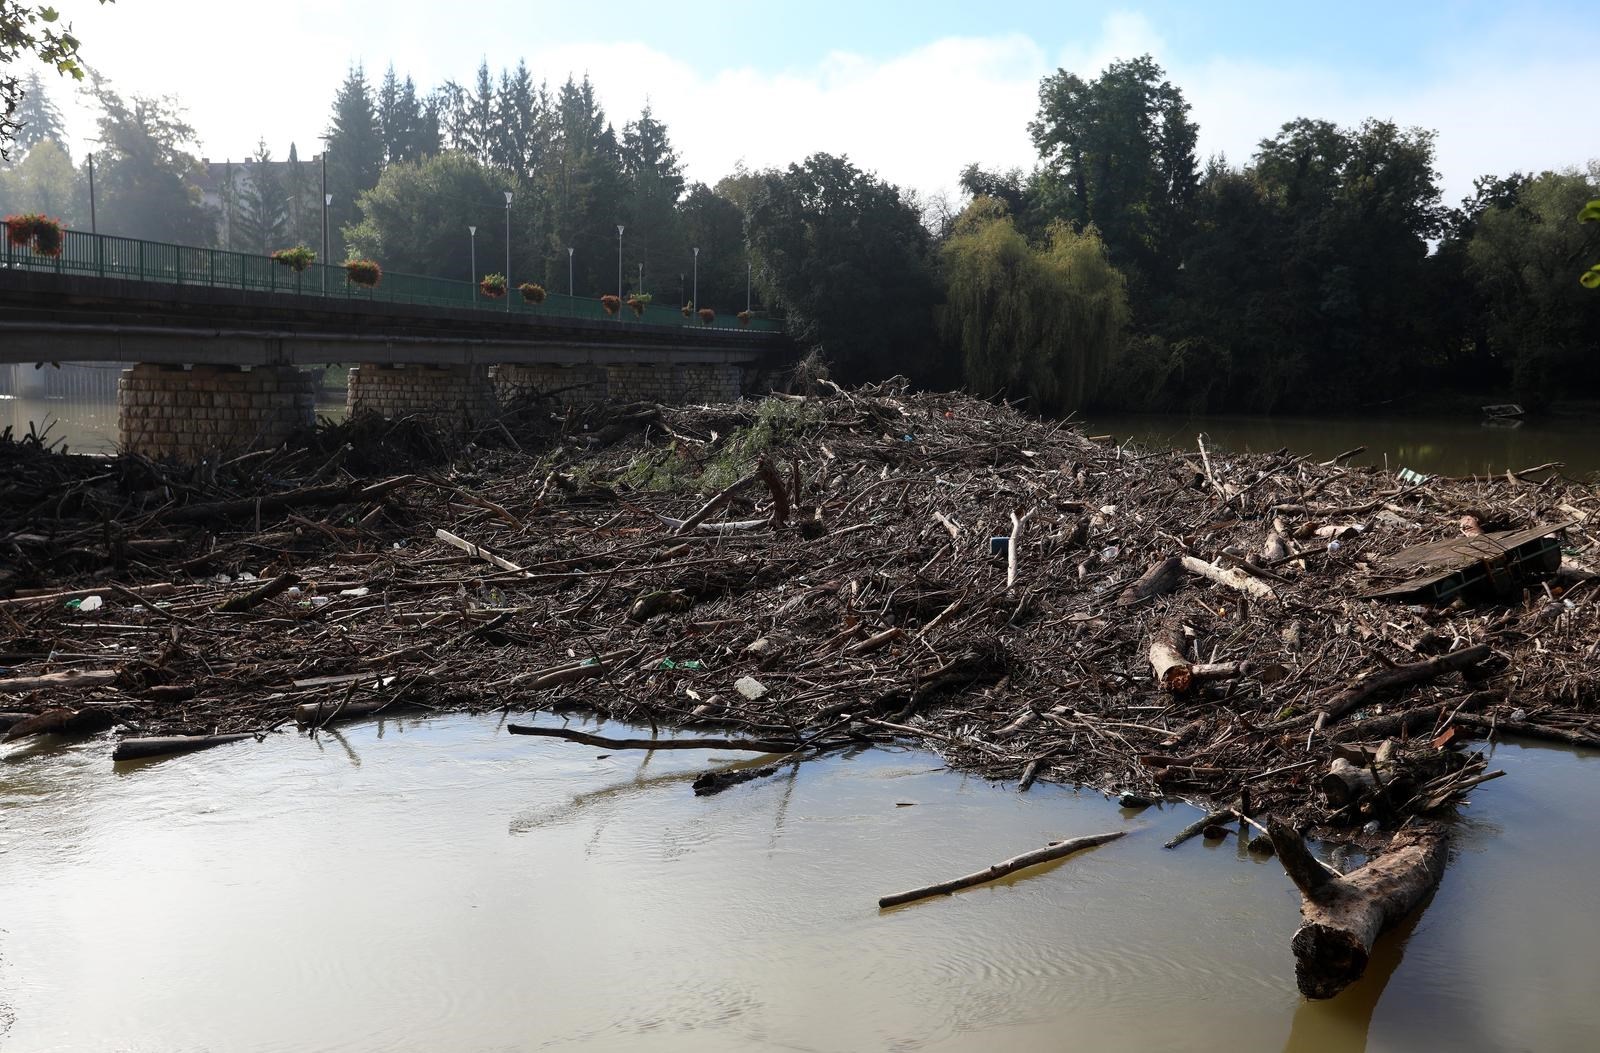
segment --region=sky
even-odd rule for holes
[[[83,42],[83,56],[123,93],[174,94],[183,101],[205,157],[242,159],[262,137],[280,159],[295,141],[303,158],[316,153],[339,81],[358,62],[375,84],[390,63],[426,90],[449,78],[468,83],[483,59],[496,71],[525,58],[537,80],[588,74],[617,129],[647,102],[670,131],[689,178],[713,182],[740,162],[753,168],[788,164],[818,150],[846,154],[860,166],[924,195],[957,194],[957,173],[970,161],[992,168],[1031,167],[1036,157],[1025,127],[1036,112],[1038,81],[1060,67],[1090,77],[1112,60],[1151,53],[1191,102],[1202,158],[1220,153],[1238,165],[1285,122],[1304,115],[1351,125],[1372,116],[1436,130],[1446,203],[1470,194],[1475,175],[1579,166],[1600,155],[1586,94],[1600,59],[1600,24],[1581,3],[1394,0],[1321,5],[1224,1],[1141,3],[938,0],[770,5],[694,0],[648,6],[529,2],[438,3],[421,0],[277,0],[267,5],[224,0],[55,0]],[[64,106],[74,136],[93,135],[90,111]],[[68,102],[65,82],[50,85],[59,104]]]

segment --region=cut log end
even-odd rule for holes
[[[1310,922],[1301,926],[1293,938],[1291,945],[1296,961],[1296,980],[1298,989],[1307,998],[1320,1000],[1333,997],[1361,978],[1368,964],[1370,949],[1357,935],[1346,929],[1326,924]]]

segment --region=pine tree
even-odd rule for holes
[[[259,140],[256,153],[247,161],[248,180],[240,196],[236,250],[266,254],[281,248],[288,229],[290,214],[289,204],[284,187],[276,172],[271,152],[264,140]]]
[[[402,148],[399,160],[414,161],[439,153],[441,148],[438,111],[433,108],[431,98],[426,105],[419,99],[413,79],[408,75],[401,88],[398,107],[405,129],[402,141]]]
[[[386,71],[378,94],[377,105],[377,117],[384,148],[385,163],[392,163],[403,158],[405,147],[405,139],[409,130],[401,109],[400,88],[395,69],[391,62]]]
[[[31,72],[25,82],[22,97],[12,118],[19,126],[14,138],[15,146],[23,153],[41,141],[50,140],[66,148],[66,135],[60,112],[46,93],[43,82],[36,72]]]
[[[684,190],[682,166],[670,143],[665,126],[654,119],[647,102],[638,120],[625,124],[621,147],[622,169],[627,181],[627,210],[630,236],[625,245],[639,275],[638,264],[643,262],[645,273],[659,277],[675,274],[689,249],[683,242],[678,206]]]
[[[485,60],[480,65],[477,73],[475,89],[468,98],[465,125],[465,147],[482,165],[492,165],[497,128],[496,96],[488,64]]]
[[[336,95],[327,141],[328,192],[334,196],[329,211],[330,234],[334,259],[342,259],[344,251],[343,228],[356,222],[358,215],[358,196],[376,185],[383,167],[384,146],[372,94],[360,65],[351,69]]]

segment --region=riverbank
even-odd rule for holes
[[[1495,727],[1596,745],[1594,649],[1600,626],[1593,579],[1595,491],[1544,469],[1522,478],[1410,481],[1290,454],[1213,458],[1206,449],[1136,451],[961,396],[877,390],[712,407],[612,407],[586,416],[530,411],[453,450],[420,426],[357,421],[324,430],[307,449],[260,454],[201,472],[6,449],[3,535],[20,557],[3,583],[0,617],[8,629],[0,697],[20,728],[78,733],[122,726],[128,738],[265,734],[296,721],[312,728],[375,712],[574,709],[759,751],[809,758],[863,743],[915,742],[988,779],[1086,784],[1136,805],[1164,798],[1200,801],[1215,809],[1208,836],[1280,823],[1382,859],[1394,836],[1444,838],[1455,803],[1493,773],[1465,741]],[[1459,536],[1533,529],[1565,550],[1564,569],[1490,596],[1441,605],[1365,597],[1413,575],[1393,563],[1402,550]]]

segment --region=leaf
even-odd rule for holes
[[[1580,277],[1580,282],[1584,287],[1592,289],[1600,288],[1600,265],[1596,265],[1585,272]]]
[[[46,7],[39,10],[39,15],[41,20],[47,23],[52,23],[58,20],[59,16],[58,12],[52,7]]]
[[[1595,222],[1600,221],[1600,198],[1589,202],[1579,211],[1578,218],[1580,222]]]

